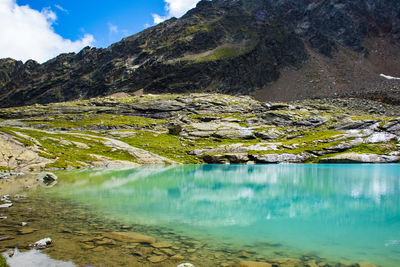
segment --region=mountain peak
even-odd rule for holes
[[[69,100],[84,97],[102,96],[117,92],[133,92],[143,89],[145,93],[176,93],[209,91],[232,94],[252,94],[261,99],[284,100],[341,95],[348,95],[370,98],[378,98],[394,103],[400,102],[397,81],[384,80],[379,74],[398,76],[400,72],[400,2],[395,0],[356,0],[352,1],[334,0],[321,1],[313,0],[219,0],[209,1],[203,0],[180,19],[173,18],[120,41],[105,49],[85,48],[79,53],[63,54],[43,64],[18,62],[7,59],[0,61],[0,106],[15,106],[36,103],[45,103]]]

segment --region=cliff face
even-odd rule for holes
[[[0,59],[0,106],[17,106],[36,103],[48,103],[87,97],[102,96],[122,91],[133,92],[142,89],[147,93],[216,92],[234,94],[255,94],[261,99],[290,99],[349,94],[371,98],[376,96],[393,103],[400,102],[400,95],[396,81],[383,81],[378,74],[383,73],[395,76],[400,69],[400,22],[400,2],[395,0],[359,0],[351,1],[329,0],[325,1],[307,0],[216,0],[201,2],[180,19],[172,19],[116,43],[105,49],[85,48],[80,53],[63,54],[43,64],[32,61],[22,62],[9,59]],[[310,83],[310,78],[322,69],[326,72]],[[360,62],[356,69],[353,62]]]

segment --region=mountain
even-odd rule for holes
[[[380,74],[400,77],[400,1],[394,0],[221,0],[203,1],[180,19],[174,18],[122,40],[105,49],[85,48],[78,53],[63,54],[43,64],[30,60],[25,63],[11,59],[0,59],[0,106],[5,107],[41,103],[46,103],[109,95],[117,92],[172,93],[197,92],[215,92],[231,94],[250,94],[261,100],[288,100],[318,97],[353,96],[396,104],[400,104],[400,81],[384,79]]]

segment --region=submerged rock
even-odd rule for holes
[[[377,267],[375,264],[364,262],[360,263],[357,263],[356,266],[361,267]]]
[[[167,242],[158,242],[160,243],[155,243],[151,244],[152,247],[157,248],[167,248],[172,247],[172,244]]]
[[[137,233],[133,232],[112,232],[108,233],[104,233],[103,236],[108,238],[111,239],[124,242],[141,243],[146,243],[151,244],[156,242],[156,239],[152,237]]]
[[[169,258],[165,256],[152,256],[148,258],[149,261],[153,263],[158,263],[166,260],[167,259]]]
[[[269,263],[260,262],[246,261],[241,261],[240,263],[239,261],[238,267],[271,267],[273,266]]]
[[[34,232],[38,231],[38,229],[27,227],[25,227],[23,228],[19,230],[18,229],[18,233],[23,235],[26,234],[30,234]]]

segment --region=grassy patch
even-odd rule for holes
[[[95,138],[88,139],[78,135],[60,134],[51,134],[33,130],[25,130],[20,130],[20,131],[40,141],[42,148],[41,156],[50,159],[56,159],[55,162],[47,164],[45,168],[59,168],[64,169],[70,167],[80,168],[86,166],[81,163],[89,163],[99,160],[94,157],[91,154],[107,157],[113,160],[121,160],[134,161],[134,159],[128,152],[120,150],[114,150],[104,145],[100,140]],[[57,140],[49,139],[54,138],[67,141],[83,143],[90,147],[88,149],[78,147],[73,144],[69,145],[62,145]]]
[[[4,166],[0,166],[0,172],[3,171],[8,171],[11,169],[9,168]],[[0,266],[1,266],[1,265],[0,264]]]
[[[2,132],[10,135],[14,137],[14,139],[22,144],[26,147],[29,147],[34,145],[34,143],[32,140],[26,139],[20,136],[16,133],[16,131],[20,132],[20,130],[18,129],[14,129],[10,127],[0,127],[0,132]]]
[[[6,260],[3,255],[0,254],[0,267],[8,267]]]
[[[390,143],[374,144],[361,144],[349,150],[349,152],[364,153],[370,153],[375,154],[384,155],[396,150],[396,144],[393,142],[388,142]]]
[[[244,54],[247,50],[234,47],[219,47],[221,48],[217,48],[212,54],[202,57],[199,57],[194,59],[194,63],[198,63],[210,61],[214,61],[227,59],[235,57]]]
[[[143,149],[181,163],[202,163],[197,157],[189,155],[187,152],[194,149],[189,146],[187,142],[181,141],[179,137],[172,135],[164,133],[160,134],[148,132],[137,132],[137,135],[133,137],[121,138],[120,140],[129,144],[129,145]]]
[[[85,128],[89,129],[97,126],[104,127],[135,127],[139,128],[151,125],[166,122],[163,120],[157,120],[134,116],[122,116],[106,114],[98,115],[88,115],[70,116],[63,116],[53,120],[50,120],[43,118],[43,120],[39,119],[31,120],[27,120],[23,121],[34,125],[40,124],[44,124],[49,125],[49,128]]]

